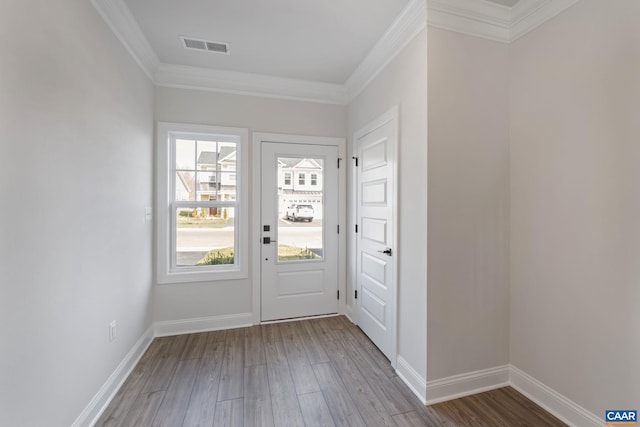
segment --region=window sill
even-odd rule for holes
[[[157,282],[159,284],[195,283],[202,282],[211,282],[235,280],[248,279],[248,273],[239,269],[233,269],[235,270],[196,272],[169,272],[159,275]]]

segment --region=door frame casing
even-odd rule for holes
[[[338,289],[340,296],[338,303],[338,314],[344,314],[346,297],[346,256],[340,256],[346,253],[346,164],[345,160],[346,152],[346,138],[310,136],[259,132],[253,132],[251,152],[252,160],[252,167],[250,181],[252,185],[251,192],[251,209],[252,223],[250,243],[251,261],[252,305],[252,321],[254,325],[261,324],[261,252],[262,204],[261,197],[262,155],[262,142],[314,145],[336,146],[338,150],[338,157],[342,159],[338,171],[338,222],[340,226],[340,232],[338,236]]]
[[[393,134],[395,138],[395,143],[393,149],[394,161],[391,167],[392,171],[393,182],[391,188],[392,220],[392,246],[394,253],[391,261],[393,268],[393,279],[394,286],[392,306],[393,338],[392,343],[392,354],[396,355],[390,361],[393,368],[397,367],[398,347],[398,264],[399,247],[398,228],[398,205],[399,185],[398,172],[400,135],[399,130],[399,107],[396,105],[363,126],[353,133],[352,156],[357,158],[358,152],[357,141],[361,138],[392,121],[393,123]],[[352,162],[351,172],[349,175],[351,180],[350,221],[352,227],[349,233],[349,246],[353,250],[348,255],[350,268],[349,275],[349,280],[351,284],[351,291],[359,290],[357,280],[357,260],[358,252],[357,235],[353,227],[357,224],[358,212],[358,170]],[[347,316],[356,324],[358,324],[360,298],[356,301],[353,294],[349,296],[353,304],[345,308]]]

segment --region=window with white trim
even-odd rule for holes
[[[248,133],[247,129],[166,123],[159,123],[158,128],[158,241],[157,245],[158,283],[206,281],[242,278],[248,277],[248,234],[247,147]]]

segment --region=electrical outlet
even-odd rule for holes
[[[116,320],[115,320],[111,322],[109,326],[109,338],[110,342],[112,342],[116,339],[117,335],[117,325]]]

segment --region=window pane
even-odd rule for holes
[[[236,143],[232,142],[218,142],[218,160],[217,169],[228,172],[232,172],[236,171]]]
[[[209,171],[205,172],[201,171],[197,173],[196,185],[197,193],[196,200],[201,201],[218,201],[218,191],[220,186],[219,179],[219,174],[214,171]]]
[[[218,189],[218,193],[219,201],[235,201],[237,197],[236,174],[234,173],[220,173],[219,175],[220,181]]]
[[[222,265],[235,264],[235,237],[234,222],[235,212],[234,208],[224,207],[200,207],[198,208],[177,208],[176,213],[176,267],[183,267]]]
[[[195,170],[195,140],[176,139],[175,146],[176,148],[175,157],[176,170]]]
[[[217,161],[217,143],[214,141],[205,141],[197,140],[197,162],[198,170],[215,170]]]
[[[311,189],[306,185],[306,172],[299,172],[295,171],[296,166],[303,165],[306,170],[316,177],[316,184],[321,183],[323,170],[323,159],[319,158],[310,159],[286,158],[280,157],[278,161],[278,182],[286,182],[287,178],[291,179],[292,175],[291,169],[293,168],[296,179],[292,185],[279,188],[278,193],[279,220],[277,229],[278,253],[278,262],[285,262],[308,260],[319,260],[323,258],[323,193],[321,185],[316,185]]]
[[[175,201],[195,201],[195,173],[192,171],[177,171],[175,174]]]

